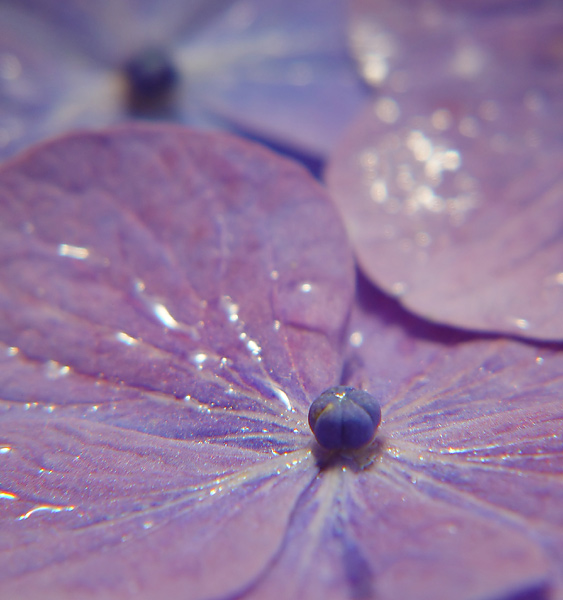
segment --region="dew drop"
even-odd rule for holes
[[[78,260],[85,260],[89,255],[89,250],[86,248],[63,243],[59,245],[58,250],[58,255],[71,258]]]
[[[253,355],[257,356],[261,353],[261,348],[257,342],[253,340],[249,340],[246,345],[248,349]]]
[[[277,386],[272,383],[270,386],[272,390],[278,399],[282,402],[284,406],[287,410],[292,411],[293,409],[290,401],[288,396],[286,392]]]
[[[45,374],[47,378],[51,380],[55,380],[65,376],[70,373],[70,367],[66,365],[61,365],[56,361],[50,360],[45,363]]]
[[[526,319],[522,318],[514,318],[513,321],[517,328],[523,330],[525,330],[529,328],[529,323]]]
[[[66,511],[72,511],[76,508],[72,505],[68,506],[44,505],[40,505],[31,509],[18,517],[18,520],[25,520],[37,513],[45,512],[52,513],[56,513]]]
[[[198,352],[193,356],[192,360],[195,365],[199,367],[201,367],[208,357],[207,354],[206,354],[202,352]]]
[[[350,335],[349,340],[350,345],[354,347],[360,347],[363,343],[363,334],[359,331],[355,331]]]
[[[162,324],[171,329],[179,329],[179,323],[172,316],[167,308],[163,304],[156,302],[153,307],[153,313]]]
[[[391,291],[393,295],[398,297],[403,295],[405,294],[407,290],[407,286],[405,282],[395,282],[391,287]]]
[[[19,497],[17,495],[10,492],[4,490],[0,490],[0,499],[7,500],[15,500]]]
[[[118,341],[125,344],[131,346],[139,344],[139,340],[131,336],[124,332],[118,332],[115,336]]]
[[[235,323],[240,319],[238,314],[239,310],[239,305],[233,301],[229,296],[223,296],[221,299],[221,305],[226,314],[229,321]]]

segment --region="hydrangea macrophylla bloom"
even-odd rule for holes
[[[560,42],[563,14],[562,3],[530,2],[486,8],[468,3],[427,2],[360,1],[353,37],[365,76],[381,84],[372,104],[356,121],[333,156],[328,178],[345,219],[362,268],[370,278],[412,310],[428,318],[467,328],[508,333],[551,340],[563,340],[563,191],[561,174],[563,169],[562,119],[563,65]],[[403,18],[405,10],[414,11],[415,18]]]
[[[121,0],[97,3],[7,0],[0,7],[0,157],[6,157],[35,140],[74,128],[99,126],[137,116],[175,120],[187,124],[217,128],[237,128],[265,140],[317,158],[325,158],[342,129],[364,99],[364,90],[346,54],[345,0],[327,3],[322,0],[293,1],[169,0],[158,5],[142,0]]]
[[[0,170],[1,247],[0,320],[0,449],[3,557],[0,569],[0,595],[12,598],[224,598],[228,597],[373,598],[504,598],[529,592],[540,598],[561,584],[562,527],[561,512],[561,351],[502,340],[479,340],[420,322],[365,286],[361,287],[350,325],[346,325],[354,288],[351,256],[341,225],[323,191],[300,168],[250,144],[222,135],[198,134],[170,126],[136,127],[101,134],[79,135],[40,147]],[[329,457],[316,446],[307,425],[308,403],[334,383],[364,387],[383,400],[383,423],[373,445],[354,456]]]

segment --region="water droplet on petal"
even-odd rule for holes
[[[349,340],[350,344],[354,347],[360,347],[363,343],[363,335],[360,331],[355,331],[350,335]]]
[[[135,338],[128,335],[127,333],[123,332],[118,332],[115,337],[119,341],[125,344],[131,346],[139,344],[139,340]]]
[[[89,255],[89,250],[86,248],[76,246],[67,244],[60,244],[58,248],[58,255],[72,258],[78,260],[85,260]]]

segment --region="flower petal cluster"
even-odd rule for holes
[[[560,597],[563,586],[563,388],[561,222],[561,55],[558,40],[561,8],[558,2],[525,0],[510,8],[505,2],[352,0],[350,45],[366,82],[378,92],[332,156],[327,180],[345,224],[325,189],[299,165],[246,140],[167,124],[128,124],[97,132],[74,133],[37,146],[0,166],[0,598],[60,600],[91,597],[190,600],[242,598],[487,600]],[[325,157],[350,110],[357,108],[357,84],[343,56],[344,2],[166,2],[166,11],[145,0],[125,0],[104,4],[23,0],[0,5],[0,77],[9,83],[0,94],[0,139],[4,157],[44,136],[81,125],[100,125],[139,116],[127,101],[123,65],[146,49],[165,49],[181,76],[171,97],[151,115],[205,126],[236,127],[309,156]],[[306,421],[311,402],[336,385],[363,389],[381,400],[382,422],[372,443],[358,449],[327,450],[318,445]]]

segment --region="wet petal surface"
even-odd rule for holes
[[[343,214],[361,266],[371,279],[411,309],[429,319],[467,328],[555,340],[562,340],[563,272],[563,213],[561,87],[563,68],[560,37],[563,14],[559,4],[523,2],[516,8],[489,8],[461,5],[414,3],[416,20],[402,18],[407,3],[358,2],[353,40],[366,78],[379,72],[377,96],[352,127],[333,158],[328,178]],[[420,25],[420,34],[414,35],[414,26]]]
[[[134,126],[94,135],[75,135],[38,148],[0,170],[1,243],[0,332],[0,453],[3,550],[0,592],[8,597],[46,598],[104,597],[113,598],[262,598],[268,596],[315,598],[511,598],[525,595],[545,599],[562,588],[561,558],[563,550],[561,404],[563,360],[560,347],[481,337],[431,325],[412,316],[361,278],[354,304],[352,260],[343,229],[324,191],[299,167],[253,145],[228,136],[196,133],[172,126]],[[337,384],[361,387],[381,399],[383,419],[373,444],[356,453],[330,454],[317,447],[306,422],[309,405],[324,390]]]
[[[497,583],[489,582],[493,587],[502,581],[503,561],[521,560],[529,566],[520,573],[531,584],[542,568],[561,586],[560,558],[563,547],[563,523],[559,508],[563,495],[563,440],[561,403],[563,354],[560,346],[539,346],[495,338],[485,339],[435,326],[411,316],[362,279],[359,292],[359,303],[351,322],[350,359],[361,366],[356,375],[370,393],[386,395],[382,405],[383,419],[377,438],[379,445],[374,463],[365,470],[366,476],[355,481],[357,495],[366,501],[379,489],[385,498],[387,488],[404,497],[407,503],[426,498],[444,518],[443,526],[450,534],[451,543],[471,553],[473,542],[479,547],[478,536],[515,535],[513,550],[523,555],[518,559],[499,544],[490,567],[478,567],[484,577],[492,577],[498,561]],[[437,559],[443,547],[432,560],[444,565],[459,558],[459,550]],[[466,530],[467,520],[476,517],[483,520]],[[464,541],[453,542],[457,534],[470,536]],[[458,507],[466,511],[463,520],[456,516]],[[358,492],[364,484],[372,487],[370,492]],[[527,544],[518,537],[523,534],[529,536]],[[489,588],[487,597],[497,597]],[[438,545],[445,541],[439,538],[434,540]],[[430,523],[435,518],[428,512]],[[452,528],[446,527],[451,517]]]
[[[352,258],[342,226],[324,191],[301,168],[254,145],[223,135],[200,134],[171,126],[133,126],[105,134],[76,135],[42,147],[0,172],[1,240],[0,333],[2,529],[5,541],[0,583],[3,596],[34,595],[47,588],[52,598],[105,595],[109,597],[184,597],[187,585],[193,598],[215,597],[246,588],[264,569],[281,544],[296,500],[317,472],[309,446],[313,440],[306,421],[310,400],[338,379],[341,368],[340,340],[353,294]]]
[[[6,597],[74,598],[79,597],[144,598],[183,598],[189,588],[190,598],[207,598],[245,588],[267,565],[283,540],[288,520],[297,498],[312,476],[306,470],[292,471],[290,477],[279,477],[279,472],[288,470],[286,455],[275,458],[250,449],[237,450],[223,444],[172,440],[81,420],[56,417],[50,420],[28,418],[3,421],[1,435],[10,445],[10,453],[3,457],[3,535],[12,548],[4,551],[0,588]]]

